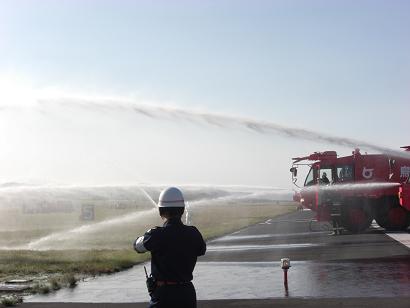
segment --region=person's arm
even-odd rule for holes
[[[203,240],[201,236],[202,241],[199,252],[198,256],[201,256],[205,254],[206,250],[206,244],[204,240]]]
[[[206,244],[200,232],[197,230],[199,237],[198,235],[199,241],[198,257],[199,256],[201,256],[205,254],[206,250]]]
[[[144,253],[148,251],[145,247],[144,244],[144,236],[139,236],[134,242],[134,250],[135,250],[139,253]]]
[[[147,231],[144,235],[137,238],[134,243],[134,249],[139,253],[144,253],[148,251],[152,251],[156,249],[159,245],[159,237],[157,236],[160,229],[160,228],[156,227]]]

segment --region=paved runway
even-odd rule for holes
[[[309,298],[266,299],[252,300],[218,300],[198,301],[198,308],[219,308],[223,307],[248,308],[265,308],[269,307],[282,308],[294,308],[298,307],[309,308],[325,307],[336,308],[372,308],[377,307],[400,308],[408,308],[410,297],[406,298],[362,298],[319,298],[321,299]],[[22,305],[25,308],[146,308],[148,303],[100,303],[96,304],[86,303],[26,303]]]
[[[345,234],[341,236],[329,236],[330,231],[322,231],[319,223],[310,228],[317,232],[311,232],[308,224],[314,213],[308,211],[302,211],[283,216],[252,226],[228,236],[220,238],[212,242],[205,257],[200,261],[277,261],[284,257],[288,257],[292,260],[304,261],[309,260],[320,261],[337,260],[370,259],[401,256],[410,257],[410,250],[402,244],[385,235],[382,229],[372,229],[363,234]]]
[[[329,235],[329,231],[322,230],[322,225],[309,223],[313,213],[308,211],[302,211],[274,218],[209,242],[207,254],[199,260],[194,275],[194,281],[201,307],[211,307],[228,306],[232,303],[244,303],[245,307],[266,307],[274,302],[285,307],[302,304],[306,306],[315,301],[318,306],[322,302],[334,306],[350,303],[347,307],[363,306],[367,303],[384,300],[397,307],[404,303],[410,302],[410,249],[401,243],[388,236],[380,229],[372,229],[364,234],[346,234],[339,236]],[[131,270],[114,275],[101,277],[82,283],[74,290],[62,290],[48,296],[36,296],[26,299],[35,302],[96,302],[100,303],[119,302],[125,303],[146,301],[147,297],[143,277],[142,266],[136,266]],[[284,256],[292,259],[292,267],[289,272],[289,288],[285,291],[279,261]],[[410,234],[402,232],[398,237],[407,240]],[[223,302],[219,300],[231,300]]]

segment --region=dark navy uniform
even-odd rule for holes
[[[155,290],[151,295],[150,307],[190,308],[196,306],[196,295],[194,287],[191,281],[194,278],[192,274],[198,257],[205,254],[206,249],[206,245],[200,233],[195,226],[185,226],[179,218],[173,218],[166,221],[163,227],[158,227],[148,230],[143,237],[138,238],[134,245],[137,252],[144,252],[144,248],[151,252],[151,272],[156,281],[156,286]]]

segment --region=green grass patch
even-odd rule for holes
[[[10,295],[6,296],[0,297],[0,304],[7,307],[15,306],[23,302],[23,301],[22,297],[15,295]]]
[[[227,205],[219,206],[207,206],[196,210],[193,214],[193,221],[200,231],[205,239],[210,239],[234,232],[241,229],[276,216],[288,213],[295,210],[295,205],[292,203],[282,205],[268,205],[264,204],[248,206],[249,205],[239,205],[231,206]]]
[[[25,250],[15,251],[0,251],[0,280],[5,280],[11,278],[36,276],[40,275],[65,274],[96,275],[103,273],[113,273],[131,267],[136,264],[147,259],[149,255],[139,255],[130,249],[128,250],[92,250],[88,251],[78,250],[50,251],[29,251]]]

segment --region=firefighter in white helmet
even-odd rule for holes
[[[205,254],[206,246],[201,234],[194,226],[187,226],[182,223],[181,218],[184,212],[185,204],[182,192],[173,186],[162,191],[159,197],[158,207],[160,216],[165,220],[163,227],[156,227],[149,230],[142,236],[137,238],[134,244],[134,248],[137,252],[142,253],[149,251],[151,252],[151,270],[152,280],[150,280],[151,288],[150,293],[151,299],[149,307],[171,307],[186,308],[196,307],[196,294],[195,289],[191,281],[193,278],[192,274],[198,257]]]

